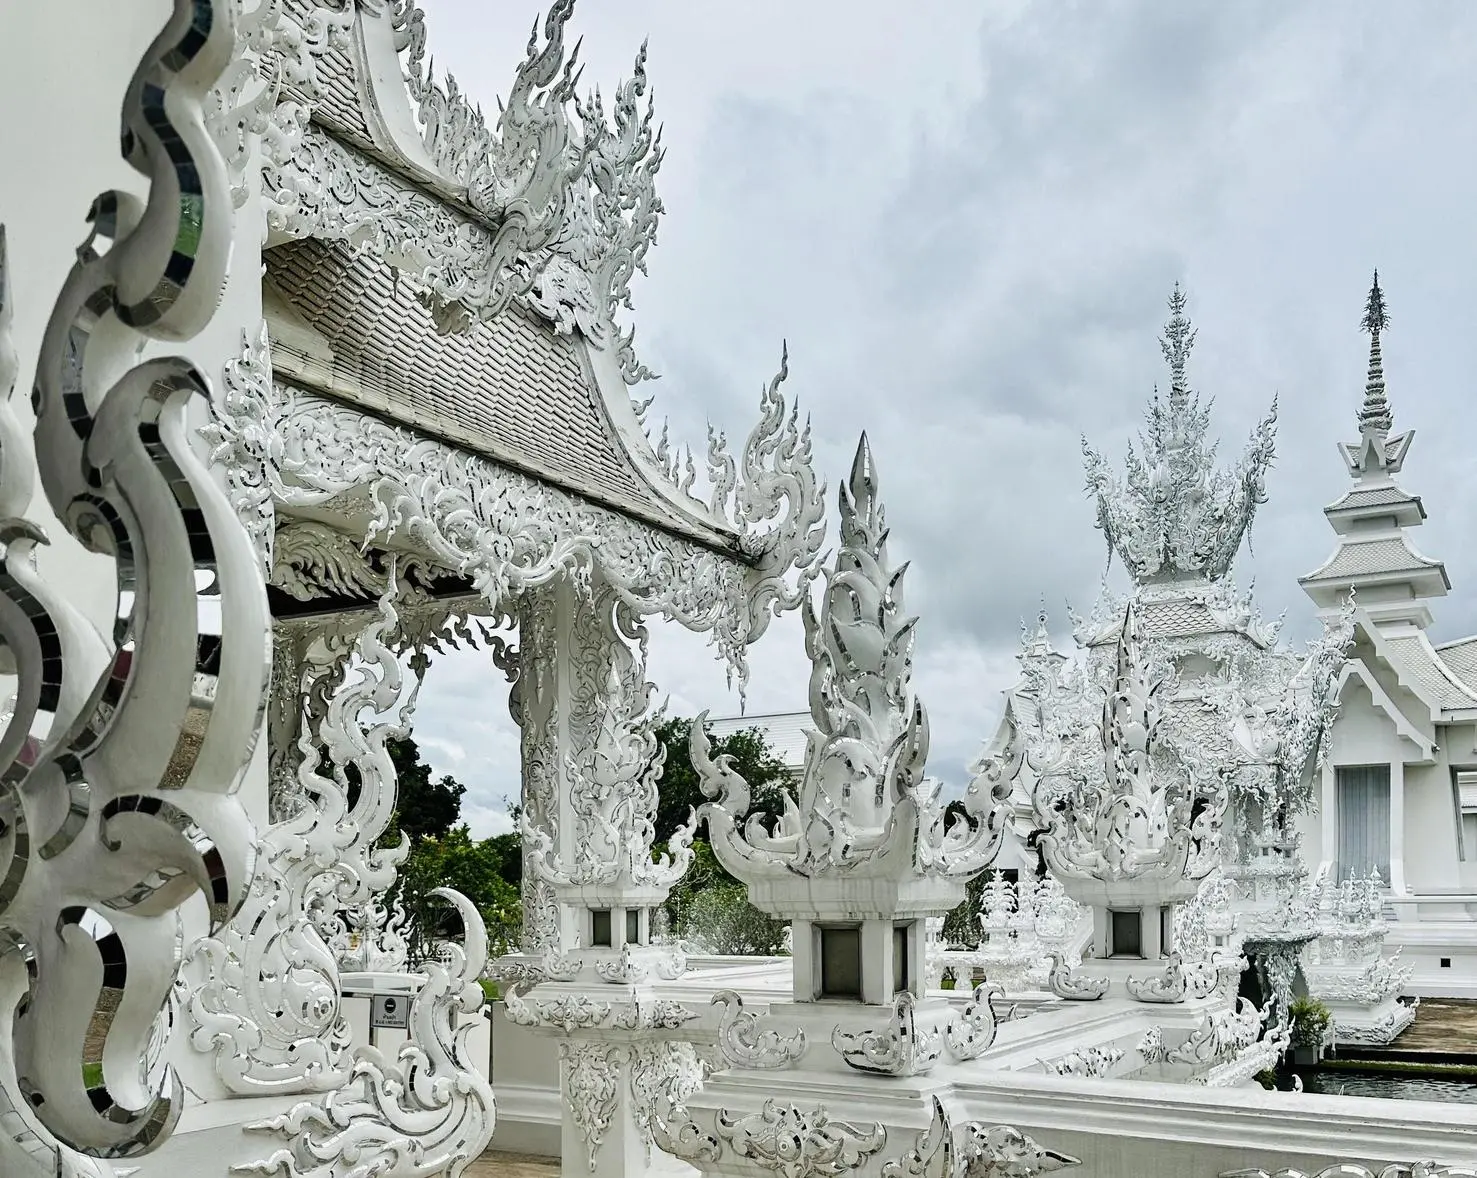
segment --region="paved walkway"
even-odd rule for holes
[[[545,1158],[488,1151],[464,1172],[464,1178],[557,1178],[560,1171],[558,1163]]]
[[[1477,1001],[1467,1000],[1429,998],[1422,1000],[1412,1023],[1391,1045],[1391,1049],[1398,1052],[1427,1053],[1444,1055],[1469,1054],[1477,1058]]]

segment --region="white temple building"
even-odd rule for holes
[[[1127,496],[1093,454],[1100,519],[1137,580],[1132,601],[1104,600],[1077,669],[1033,639],[1008,707],[1025,739],[1001,742],[956,807],[928,773],[928,713],[912,686],[914,633],[866,439],[828,497],[782,358],[740,445],[710,430],[705,477],[646,420],[629,287],[655,240],[661,147],[641,51],[609,108],[579,86],[570,0],[550,0],[491,118],[429,67],[428,13],[409,0],[48,0],[0,9],[0,127],[0,697],[0,1133],[0,1178],[458,1178],[502,1152],[542,1153],[568,1178],[700,1173],[809,1178],[1027,1178],[1078,1165],[1085,1178],[1477,1178],[1477,1106],[1275,1091],[1256,1081],[1290,1046],[1297,952],[1320,936],[1319,909],[1287,826],[1323,764],[1315,854],[1348,881],[1326,911],[1363,940],[1386,877],[1412,953],[1460,952],[1441,915],[1466,902],[1465,766],[1477,763],[1477,641],[1431,648],[1424,601],[1446,590],[1445,574],[1403,539],[1422,509],[1395,484],[1411,435],[1394,437],[1377,360],[1384,305],[1370,299],[1376,352],[1348,496],[1329,511],[1341,548],[1306,584],[1329,617],[1307,656],[1288,651],[1223,579],[1261,498],[1275,412],[1231,471],[1213,472],[1207,413],[1183,379],[1192,334],[1178,290],[1165,351],[1175,374],[1167,408],[1151,408],[1152,476],[1130,459]],[[475,646],[521,729],[522,935],[518,950],[491,960],[483,914],[445,887],[462,935],[434,926],[416,953],[391,890],[410,847],[388,843],[399,788],[388,742],[407,733],[422,680],[451,645]],[[761,719],[798,778],[768,822],[740,774],[695,725],[689,750],[708,802],[654,851],[661,758],[647,628],[668,622],[704,634],[742,687],[754,644],[788,611],[804,622],[809,713]],[[1055,947],[1042,1001],[998,1011],[999,983],[936,987],[932,931],[1028,827],[1090,925],[1090,952],[1070,949],[1077,907],[1030,888],[1033,928],[986,927]],[[700,816],[718,859],[791,934],[789,958],[702,958],[656,936],[654,916],[691,865]],[[1222,868],[1248,925],[1229,938],[1221,890],[1196,885]],[[1319,959],[1325,971],[1384,969],[1378,948],[1366,960]],[[1346,708],[1329,746],[1326,720],[1338,692]]]
[[[1337,446],[1352,485],[1323,511],[1338,539],[1334,552],[1299,582],[1326,617],[1352,591],[1355,596],[1355,639],[1342,674],[1339,706],[1321,779],[1318,811],[1304,822],[1304,850],[1310,862],[1339,882],[1378,874],[1389,890],[1391,925],[1387,940],[1415,970],[1409,989],[1416,995],[1477,997],[1477,636],[1434,645],[1427,633],[1433,622],[1432,604],[1452,588],[1444,565],[1421,552],[1411,532],[1427,518],[1426,505],[1400,482],[1417,431],[1397,430],[1384,376],[1381,337],[1389,324],[1377,274],[1361,325],[1371,335],[1367,385],[1357,417],[1358,439]]]

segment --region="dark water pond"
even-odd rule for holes
[[[1477,1081],[1453,1079],[1387,1075],[1331,1070],[1311,1070],[1301,1072],[1305,1092],[1387,1099],[1419,1100],[1450,1103],[1477,1104]]]

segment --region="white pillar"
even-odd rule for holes
[[[1404,859],[1405,825],[1404,766],[1401,760],[1397,759],[1391,763],[1389,800],[1390,808],[1389,833],[1390,843],[1390,882],[1392,891],[1397,895],[1408,893],[1405,875]]]
[[[1319,824],[1318,870],[1332,870],[1332,864],[1337,855],[1338,839],[1338,807],[1337,770],[1329,758],[1321,768],[1321,794]]]

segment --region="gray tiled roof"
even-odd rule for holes
[[[321,94],[310,106],[315,120],[361,144],[367,145],[372,142],[364,116],[358,92],[357,74],[351,56],[343,49],[329,48],[317,60],[317,75]],[[312,18],[318,6],[316,0],[286,0],[287,12],[301,20]],[[307,98],[289,86],[289,94],[302,100]]]
[[[1477,691],[1477,635],[1435,647],[1439,657],[1449,670],[1467,686]]]
[[[803,768],[807,745],[807,735],[814,723],[808,711],[778,714],[722,718],[711,720],[707,726],[713,736],[720,737],[751,729],[758,729],[777,756],[792,770],[798,772]]]
[[[1410,676],[1428,698],[1434,699],[1443,710],[1477,709],[1477,692],[1465,687],[1437,653],[1422,633],[1406,636],[1387,637],[1385,641],[1402,664],[1402,671]]]
[[[732,553],[736,537],[678,509],[656,493],[617,440],[579,351],[582,345],[556,333],[539,318],[516,308],[458,334],[439,335],[428,311],[388,265],[342,244],[309,239],[285,244],[267,252],[267,279],[294,311],[326,339],[333,352],[333,384],[318,390],[365,408],[712,547]],[[274,339],[274,350],[294,352],[291,343]]]
[[[1324,565],[1306,576],[1303,581],[1328,580],[1396,572],[1418,571],[1440,568],[1440,563],[1421,556],[1410,549],[1401,537],[1388,537],[1373,541],[1345,542]]]
[[[1393,483],[1389,483],[1372,487],[1354,487],[1324,510],[1328,512],[1397,505],[1412,502],[1418,502],[1417,498]]]

